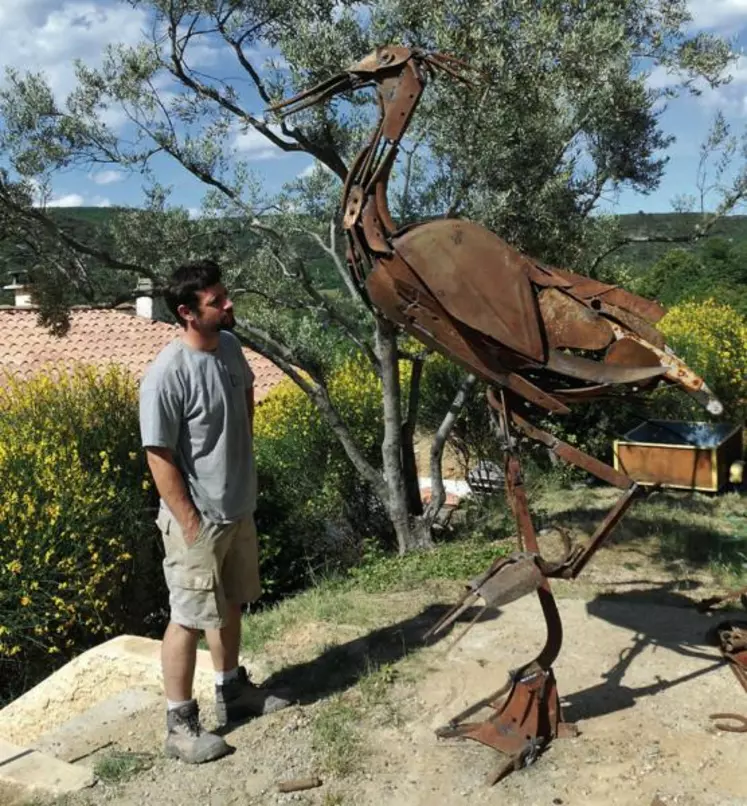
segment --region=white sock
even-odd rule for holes
[[[192,699],[184,701],[172,701],[167,699],[167,710],[171,711],[179,708],[185,705],[191,704],[194,700]]]
[[[238,678],[238,666],[229,671],[215,671],[215,681],[216,685],[224,685],[229,682]]]

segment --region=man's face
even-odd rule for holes
[[[198,300],[197,311],[192,313],[192,324],[199,331],[207,335],[222,330],[231,330],[235,325],[235,320],[232,302],[228,296],[226,289],[222,284],[217,284],[197,292]]]

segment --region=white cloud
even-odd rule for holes
[[[90,177],[93,182],[100,185],[105,185],[115,183],[121,181],[125,178],[125,174],[123,172],[115,170],[104,170],[90,174]]]
[[[140,40],[142,31],[147,28],[147,15],[143,9],[110,0],[0,0],[0,27],[3,44],[0,60],[0,67],[12,67],[21,71],[30,70],[45,72],[57,97],[64,97],[75,85],[73,60],[77,58],[91,66],[100,64],[105,46],[111,43],[134,44]]]
[[[307,166],[298,174],[298,178],[301,179],[307,178],[311,176],[315,173],[316,169],[316,163],[312,163]]]
[[[697,98],[701,106],[712,112],[719,110],[728,118],[733,117],[747,118],[747,59],[740,56],[728,72],[731,78],[730,82],[714,89],[706,86],[702,86],[702,94]]]
[[[693,19],[692,27],[700,29],[717,29],[723,31],[729,28],[740,28],[747,25],[747,0],[689,0],[688,7]]]
[[[88,199],[79,193],[69,193],[61,195],[55,195],[48,186],[42,184],[35,180],[31,180],[34,197],[33,204],[38,207],[50,207],[65,208],[85,206],[98,207],[110,207],[112,203],[109,198],[97,195]]]
[[[246,157],[252,160],[258,161],[278,158],[284,156],[286,152],[275,145],[261,133],[257,130],[250,127],[247,131],[238,133],[233,141],[233,145],[236,150]],[[277,135],[281,137],[280,127],[272,124],[269,128]]]
[[[84,202],[84,198],[81,194],[71,193],[72,194],[67,194],[60,197],[49,199],[46,203],[46,207],[76,207],[83,206]]]

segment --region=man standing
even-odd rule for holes
[[[231,750],[222,737],[204,730],[192,692],[199,635],[204,630],[216,675],[216,714],[219,725],[286,707],[290,701],[251,683],[244,668],[238,666],[241,626],[241,606],[260,597],[257,539],[253,516],[256,504],[256,475],[252,450],[253,374],[236,338],[228,332],[235,324],[232,304],[221,281],[220,268],[208,260],[183,265],[174,271],[164,295],[169,308],[183,329],[181,336],[161,351],[142,380],[140,395],[140,421],[142,441],[161,502],[157,521],[165,546],[164,572],[170,596],[170,621],[163,638],[162,661],[167,707],[166,754],[189,763],[201,763],[221,757]]]

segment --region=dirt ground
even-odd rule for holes
[[[566,636],[555,670],[566,719],[578,724],[579,737],[557,740],[528,768],[512,774],[491,789],[484,779],[497,763],[495,752],[475,742],[437,739],[433,731],[470,704],[502,686],[508,671],[529,660],[544,642],[544,625],[536,599],[525,598],[479,621],[460,643],[450,648],[455,633],[436,644],[421,649],[422,634],[449,602],[437,596],[416,604],[414,593],[390,594],[402,620],[367,634],[332,630],[323,623],[307,625],[266,649],[273,662],[258,658],[258,669],[278,669],[273,678],[293,684],[302,692],[300,705],[231,730],[227,738],[237,751],[223,760],[196,769],[160,757],[164,717],[160,707],[136,714],[122,732],[116,750],[153,754],[152,767],[118,784],[102,784],[63,801],[68,806],[108,803],[118,806],[158,805],[243,806],[292,803],[313,806],[403,804],[501,804],[507,806],[734,806],[747,803],[747,735],[716,731],[708,715],[720,711],[747,712],[747,697],[714,648],[705,643],[705,634],[725,614],[701,615],[692,606],[692,600],[708,594],[714,585],[705,572],[694,574],[658,562],[642,544],[626,543],[599,554],[580,585],[554,584]],[[325,767],[323,741],[334,742],[334,735],[319,736],[319,717],[332,706],[358,724],[339,723],[339,731],[355,731],[356,745],[347,769]],[[346,665],[363,657],[380,672],[367,693],[345,673]],[[316,789],[286,794],[277,792],[277,782],[318,774],[323,784]],[[364,706],[345,712],[346,701]]]

